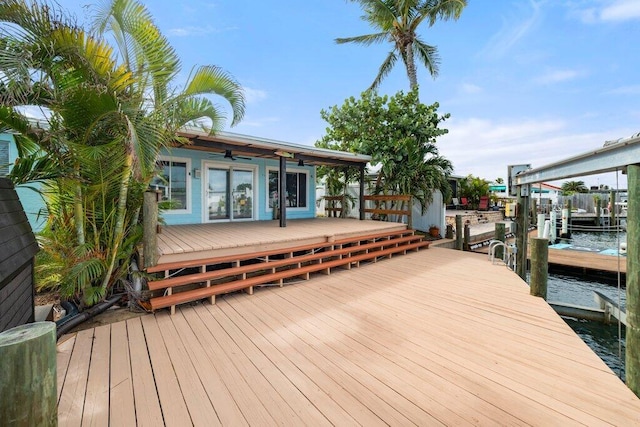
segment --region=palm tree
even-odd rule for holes
[[[561,189],[562,195],[570,195],[576,193],[586,193],[589,191],[584,182],[582,181],[567,181],[562,184]]]
[[[462,11],[467,4],[467,0],[358,0],[365,13],[362,18],[378,31],[374,33],[355,37],[339,38],[335,40],[337,44],[352,43],[367,45],[388,42],[393,47],[380,67],[377,75],[369,89],[375,90],[389,73],[400,56],[405,66],[409,80],[411,90],[417,86],[416,58],[425,65],[429,72],[434,78],[438,75],[440,58],[436,46],[430,45],[421,40],[417,34],[417,29],[423,21],[427,21],[430,27],[438,20],[458,19]]]
[[[62,265],[59,270],[65,294],[91,305],[103,298],[108,290],[126,274],[128,264],[140,234],[138,220],[142,196],[154,174],[157,155],[161,148],[176,142],[176,128],[205,117],[210,122],[207,129],[214,130],[222,125],[223,116],[208,97],[209,94],[220,95],[230,103],[233,111],[233,123],[237,123],[244,114],[244,101],[241,88],[231,77],[217,67],[205,66],[195,71],[182,91],[175,91],[170,84],[181,68],[179,59],[141,4],[131,0],[114,0],[96,15],[96,29],[112,30],[120,48],[121,64],[110,46],[102,39],[68,23],[63,14],[46,4],[27,3],[23,0],[7,0],[0,4],[0,123],[20,133],[17,139],[20,149],[33,155],[22,158],[14,170],[28,178],[47,176],[52,195],[49,206],[51,222],[43,234],[49,257]],[[43,129],[22,115],[19,108],[25,105],[35,105],[48,109],[48,124]],[[45,167],[35,160],[37,151],[43,153]]]

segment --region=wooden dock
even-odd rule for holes
[[[93,425],[200,425],[501,425],[640,425],[640,401],[543,300],[529,295],[527,285],[506,268],[490,264],[484,256],[444,249],[430,249],[366,266],[315,277],[303,283],[257,289],[254,295],[230,294],[219,298],[216,304],[183,305],[173,317],[164,312],[88,330],[62,338],[58,346],[59,422],[60,426]]]

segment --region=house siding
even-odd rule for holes
[[[205,170],[207,163],[214,162],[218,164],[241,166],[245,165],[255,168],[257,176],[254,181],[257,188],[253,191],[257,196],[257,201],[254,205],[255,212],[253,220],[271,220],[273,216],[272,210],[268,206],[268,198],[267,171],[271,169],[278,169],[278,161],[269,159],[238,159],[234,161],[226,159],[220,154],[182,148],[164,149],[159,155],[163,158],[189,159],[188,179],[190,180],[190,187],[189,192],[190,196],[189,207],[186,211],[162,211],[161,216],[165,224],[169,225],[188,224],[196,224],[204,222],[203,203],[205,179]],[[287,166],[287,171],[294,172],[304,172],[308,174],[307,187],[307,206],[303,208],[287,208],[287,219],[293,219],[312,218],[316,216],[315,207],[316,196],[315,185],[315,178],[316,174],[315,167],[309,166],[298,166],[291,162]],[[195,170],[200,170],[200,177],[196,177]]]

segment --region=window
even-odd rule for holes
[[[286,172],[286,206],[294,208],[303,208],[307,207],[307,173],[303,172]],[[268,182],[269,188],[269,200],[268,204],[269,208],[273,208],[274,202],[278,199],[279,181],[279,172],[274,170],[270,170]]]
[[[9,174],[9,141],[0,141],[0,176],[5,176]]]
[[[168,203],[165,209],[173,211],[183,211],[188,210],[188,186],[188,177],[189,163],[187,159],[178,160],[176,159],[160,159],[157,163],[157,174],[151,183],[151,187],[158,189],[162,192],[161,200]]]

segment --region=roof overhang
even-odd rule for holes
[[[201,130],[194,128],[183,128],[178,132],[178,136],[188,139],[190,143],[179,147],[181,148],[221,153],[231,150],[234,156],[248,156],[257,158],[278,159],[283,156],[289,161],[303,161],[305,165],[320,165],[364,167],[367,163],[371,161],[371,157],[367,155],[325,149],[279,141],[221,131],[211,135]]]

